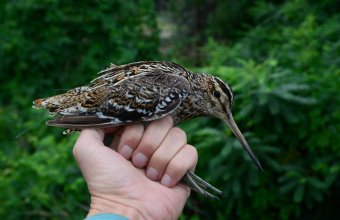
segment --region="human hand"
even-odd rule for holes
[[[88,186],[89,191],[91,195],[91,205],[88,216],[101,213],[113,213],[122,215],[132,219],[177,219],[181,212],[190,193],[189,188],[181,184],[175,185],[188,170],[193,170],[197,161],[197,150],[192,146],[187,144],[186,135],[182,130],[173,126],[173,122],[171,117],[166,117],[159,120],[152,122],[145,128],[140,124],[136,124],[123,127],[112,127],[105,132],[115,132],[115,139],[109,147],[104,146],[103,141],[105,134],[104,130],[96,129],[86,129],[82,131],[73,149],[74,155]]]

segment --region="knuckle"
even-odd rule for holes
[[[198,153],[196,148],[191,145],[186,145],[185,147],[188,155],[187,156],[188,160],[187,161],[188,169],[191,170],[195,170],[196,164],[197,166],[198,157]]]
[[[173,125],[173,120],[171,116],[166,116],[164,117],[159,119],[155,121],[153,121],[152,120],[151,125],[157,125],[157,126],[161,125],[167,127],[172,127]]]
[[[188,152],[189,150],[190,157],[194,159],[196,162],[198,158],[198,153],[196,148],[194,146],[190,145],[186,145]]]
[[[169,158],[166,157],[162,155],[158,155],[156,156],[152,156],[150,160],[150,165],[154,167],[157,167],[160,171],[164,170],[166,166],[169,162]]]
[[[170,163],[167,168],[166,172],[170,174],[169,175],[177,179],[178,179],[180,175],[185,173],[188,170],[180,164],[178,163]]]
[[[121,141],[127,142],[125,143],[133,145],[137,143],[135,142],[139,142],[141,134],[142,134],[142,129],[144,128],[140,127],[143,125],[136,125],[138,124],[134,125],[127,126],[124,132],[123,139],[125,139]]]
[[[72,150],[73,155],[76,156],[79,148],[85,144],[82,138],[78,138],[75,144],[74,145],[73,149]]]
[[[79,148],[79,144],[78,141],[77,141],[74,146],[72,150],[73,155],[76,156],[77,152],[77,148]]]
[[[185,141],[185,142],[187,141],[187,137],[185,132],[181,129],[177,127],[173,127],[171,131],[174,136],[178,139],[186,140]]]
[[[145,155],[149,157],[151,155],[157,150],[159,146],[157,146],[157,145],[152,139],[148,138],[144,138],[139,144],[137,148],[138,148],[138,152],[139,151]]]
[[[170,125],[171,127],[173,124],[173,118],[170,116],[166,116],[164,119],[166,123]]]

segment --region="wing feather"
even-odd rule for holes
[[[102,87],[104,85],[110,90],[106,98],[102,102],[100,106],[96,111],[85,114],[64,115],[60,114],[55,120],[51,120],[47,122],[48,125],[69,128],[99,128],[132,123],[152,121],[170,114],[181,104],[182,100],[186,98],[190,90],[190,85],[187,79],[180,75],[166,73],[160,68],[156,68],[149,72],[143,71],[131,77],[127,77],[123,80],[112,83],[112,76],[119,76],[120,73],[110,76],[103,76],[103,78],[94,80],[93,88],[98,85],[98,81]]]

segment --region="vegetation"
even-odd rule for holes
[[[340,97],[340,25],[339,6],[333,0],[315,1],[300,0],[284,1],[224,1],[218,0],[196,1],[171,1],[166,5],[155,4],[153,0],[141,0],[134,3],[125,1],[95,1],[79,3],[60,1],[29,1],[9,1],[0,3],[0,136],[2,143],[0,154],[0,216],[5,219],[81,219],[88,208],[89,200],[85,184],[72,157],[72,146],[77,136],[64,137],[59,129],[42,126],[47,114],[29,108],[33,99],[58,93],[62,89],[66,89],[86,83],[94,77],[94,73],[111,63],[122,64],[138,60],[171,59],[198,72],[206,72],[220,76],[233,87],[235,97],[233,110],[235,118],[265,169],[263,174],[258,171],[225,124],[213,119],[195,119],[181,125],[189,133],[189,141],[199,149],[199,160],[197,173],[226,192],[226,197],[220,201],[208,200],[192,193],[181,219],[338,219],[337,208],[339,202],[340,142]],[[159,37],[162,26],[157,27],[156,18],[166,13],[176,28],[165,51]],[[18,134],[26,128],[30,130],[16,138]]]

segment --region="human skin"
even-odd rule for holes
[[[195,148],[187,143],[185,131],[173,126],[173,121],[171,117],[167,117],[151,122],[146,128],[141,124],[137,124],[120,127],[113,127],[105,130],[99,129],[86,129],[81,132],[73,150],[74,156],[83,175],[87,184],[91,197],[91,203],[88,217],[100,213],[111,213],[123,215],[131,219],[177,219],[181,212],[190,193],[190,189],[182,184],[177,184],[183,175],[189,170],[193,170],[197,161],[197,152]],[[104,136],[112,133],[115,134],[115,138],[110,146],[103,145]]]

